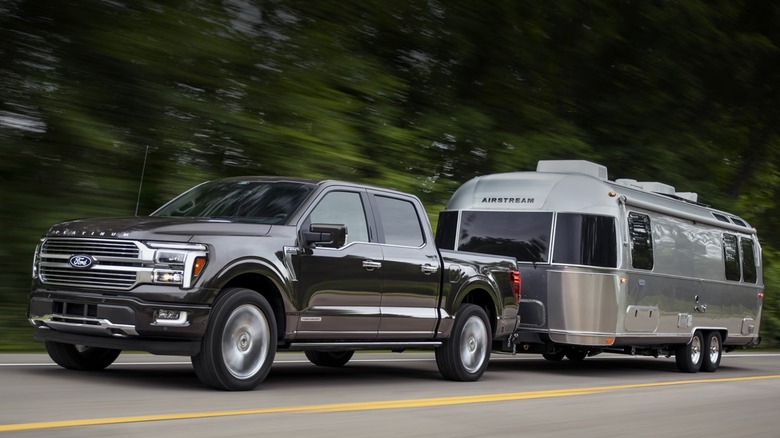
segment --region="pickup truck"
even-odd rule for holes
[[[158,354],[190,356],[195,372],[204,385],[223,390],[251,390],[266,378],[278,350],[302,350],[314,365],[343,367],[358,349],[434,349],[438,369],[447,380],[472,381],[481,378],[493,349],[511,349],[520,297],[520,280],[515,258],[437,249],[423,206],[417,197],[396,191],[345,182],[272,177],[242,177],[210,181],[189,189],[147,217],[86,219],[63,222],[50,227],[35,252],[28,316],[36,339],[43,341],[51,358],[64,369],[100,370],[112,364],[122,350],[138,350]]]

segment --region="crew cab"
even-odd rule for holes
[[[206,385],[222,390],[249,390],[259,386],[270,370],[277,350],[303,350],[312,363],[323,366],[343,366],[358,349],[434,349],[438,369],[447,380],[474,381],[482,376],[493,348],[506,348],[517,326],[520,281],[515,258],[437,249],[423,206],[417,197],[396,191],[352,183],[272,177],[242,177],[210,181],[191,188],[147,217],[82,219],[52,225],[36,250],[28,317],[53,361],[67,369],[99,370],[111,365],[123,349],[190,357],[198,378]]]

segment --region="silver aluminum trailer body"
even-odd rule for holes
[[[564,355],[575,360],[604,351],[654,355],[678,355],[678,364],[683,371],[713,370],[718,367],[721,351],[758,343],[763,291],[761,252],[755,230],[740,217],[696,203],[696,194],[674,192],[674,188],[660,183],[641,183],[631,180],[608,181],[606,167],[583,161],[541,161],[536,172],[515,172],[478,177],[464,183],[453,195],[439,219],[437,238],[440,247],[516,256],[522,280],[519,328],[516,341],[520,351],[544,353],[547,358],[558,360]]]

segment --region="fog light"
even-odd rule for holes
[[[158,325],[169,326],[183,326],[188,325],[187,316],[188,318],[188,313],[185,311],[165,309],[160,309],[155,312],[154,319],[154,324]]]

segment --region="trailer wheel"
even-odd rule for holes
[[[348,363],[354,354],[354,351],[333,351],[311,350],[305,350],[304,353],[308,360],[314,365],[330,367],[340,367]]]
[[[579,362],[582,361],[586,358],[588,353],[584,351],[575,350],[571,350],[565,354],[568,360]]]
[[[543,358],[549,361],[560,361],[564,358],[565,354],[562,352],[557,352],[555,353],[544,353],[542,354]]]
[[[722,339],[720,333],[717,331],[712,331],[707,334],[704,344],[704,353],[703,362],[701,367],[701,371],[708,372],[714,372],[719,366],[722,354]]]
[[[69,344],[50,341],[46,341],[45,346],[48,353],[52,360],[60,366],[67,369],[86,371],[95,371],[104,369],[113,363],[117,358],[121,352],[121,350]]]
[[[277,327],[272,308],[264,297],[252,290],[240,288],[226,290],[214,305],[206,333],[203,339],[200,353],[191,358],[197,376],[205,385],[222,390],[250,390],[256,388],[265,378],[270,370],[276,352],[277,342]]]
[[[703,350],[704,340],[701,331],[696,331],[688,344],[683,345],[676,347],[675,356],[677,365],[680,371],[688,373],[696,373],[701,369],[704,358]]]
[[[454,326],[450,338],[435,350],[435,358],[440,372],[445,379],[457,381],[476,381],[481,377],[487,367],[491,351],[492,336],[487,315],[481,307],[471,304],[465,304],[456,312]]]

